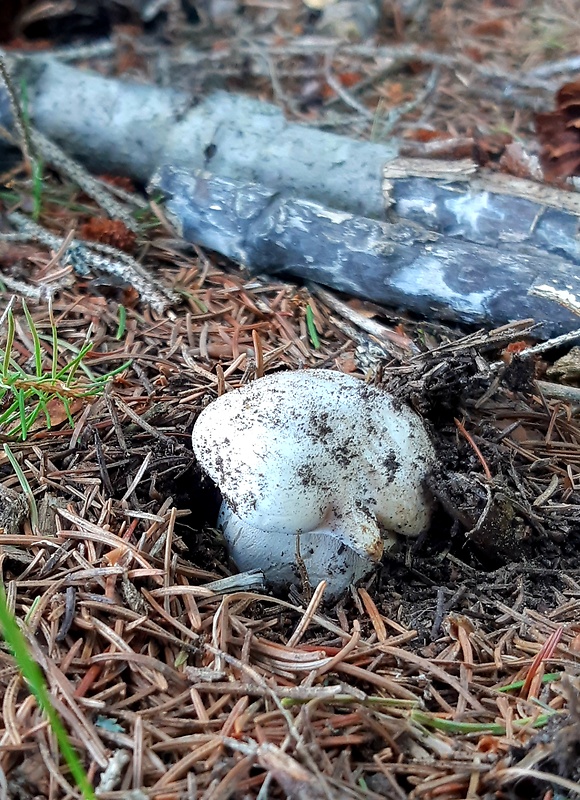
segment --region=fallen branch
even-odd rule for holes
[[[527,316],[544,323],[540,335],[548,337],[577,328],[578,318],[568,310],[529,292],[534,286],[551,282],[568,287],[568,292],[580,294],[580,280],[571,261],[539,248],[502,243],[501,248],[446,236],[407,221],[389,223],[336,211],[311,202],[293,198],[262,186],[241,183],[205,174],[194,174],[168,166],[161,169],[152,183],[152,191],[161,190],[167,199],[167,210],[185,239],[199,243],[249,267],[253,272],[272,274],[283,273],[328,285],[355,296],[370,298],[379,303],[402,306],[429,318],[435,313],[442,318],[468,323],[498,325]]]
[[[160,168],[152,186],[170,197],[169,209],[185,237],[245,264],[256,273],[285,273],[389,305],[465,323],[499,325],[525,316],[543,323],[540,335],[549,337],[572,330],[577,324],[573,313],[529,292],[543,286],[580,298],[580,249],[576,236],[580,206],[578,195],[507,176],[489,176],[448,162],[446,175],[432,162],[393,162],[398,145],[362,142],[286,121],[277,107],[248,98],[217,91],[196,105],[182,92],[108,79],[49,59],[21,58],[14,63],[15,79],[27,81],[31,119],[38,129],[95,171],[120,172],[145,182]],[[0,92],[0,125],[10,125],[10,102]]]
[[[381,187],[381,172],[383,164],[396,155],[397,145],[362,142],[287,121],[278,107],[246,97],[225,92],[214,92],[197,104],[186,94],[178,91],[111,79],[48,59],[20,58],[11,62],[14,84],[26,82],[31,120],[37,129],[95,172],[122,173],[146,184],[158,167],[165,163],[192,169],[209,169],[216,174],[242,181],[255,181],[336,207],[371,216],[382,216],[384,209]],[[11,128],[10,104],[4,92],[0,92],[0,125]]]
[[[148,273],[147,269],[129,255],[115,248],[95,242],[87,242],[75,239],[57,236],[29,219],[19,212],[12,212],[6,217],[21,233],[19,239],[25,241],[36,241],[49,247],[56,252],[62,250],[62,261],[72,266],[73,270],[82,275],[90,270],[119,277],[138,290],[144,302],[149,303],[156,312],[161,313],[178,300],[174,294]],[[40,287],[26,290],[26,286],[10,280],[10,276],[3,276],[3,280],[11,289],[32,297],[41,297],[51,293],[50,287]],[[0,240],[5,237],[0,233]]]

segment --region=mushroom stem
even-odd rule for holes
[[[302,577],[296,556],[298,543],[301,558],[311,585],[315,586],[322,580],[328,582],[324,597],[328,601],[336,600],[353,584],[370,574],[375,567],[375,563],[366,556],[362,557],[325,529],[300,534],[298,542],[296,534],[281,534],[276,536],[245,523],[223,503],[217,523],[224,535],[230,556],[238,568],[242,571],[258,567],[263,570],[268,584],[276,590],[285,590],[289,585],[299,583]]]
[[[363,558],[379,561],[382,556],[384,547],[383,540],[378,524],[368,511],[350,505],[341,510],[336,510],[330,506],[321,525],[308,533],[321,533],[332,536]]]

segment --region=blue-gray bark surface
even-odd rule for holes
[[[442,233],[405,219],[390,223],[337,211],[260,186],[219,178],[207,173],[195,174],[166,165],[155,176],[151,189],[164,193],[167,210],[186,240],[197,242],[247,266],[252,272],[289,275],[315,281],[355,296],[408,309],[421,315],[468,323],[498,326],[515,319],[532,317],[543,324],[541,336],[553,336],[578,327],[578,319],[566,309],[528,293],[530,288],[546,284],[580,294],[579,270],[571,260],[533,245],[499,241],[499,233],[513,227],[508,214],[503,229],[498,218],[495,239],[473,213],[468,224],[451,215],[439,224]],[[431,192],[429,218],[433,222],[436,202]],[[543,233],[536,228],[529,240],[542,242]],[[564,215],[566,224],[573,222]],[[408,199],[409,186],[404,187]]]

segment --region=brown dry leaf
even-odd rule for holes
[[[358,84],[361,80],[363,76],[360,72],[352,71],[346,71],[338,74],[338,78],[342,86],[346,88],[350,88]]]
[[[68,420],[68,416],[63,403],[59,398],[54,398],[47,402],[47,408],[50,419],[51,428],[56,428]],[[69,407],[72,417],[83,408],[87,401],[82,398],[77,398],[69,401]],[[46,431],[46,419],[42,413],[36,420],[31,428],[31,432]]]
[[[576,117],[580,115],[580,80],[563,85],[559,90],[557,96],[557,105],[561,110],[565,110],[572,114]],[[580,120],[576,119],[577,124]]]
[[[414,129],[406,130],[403,135],[405,139],[408,139],[419,142],[429,142],[435,140],[444,140],[452,138],[452,134],[448,131],[425,128],[416,128]]]
[[[542,147],[540,158],[546,179],[566,178],[580,173],[580,80],[563,85],[556,95],[556,102],[557,108],[554,112],[536,115],[535,121],[537,135]]]
[[[496,37],[505,35],[507,33],[509,26],[508,20],[500,18],[495,19],[491,19],[477,24],[472,27],[470,33],[475,36],[488,37]]]

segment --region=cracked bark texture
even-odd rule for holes
[[[578,317],[556,304],[528,293],[531,288],[547,284],[580,294],[579,270],[570,259],[532,244],[504,240],[516,224],[507,213],[504,227],[492,213],[489,232],[483,223],[494,208],[495,195],[483,204],[478,194],[472,202],[472,214],[467,197],[461,215],[440,221],[442,232],[424,227],[414,220],[381,221],[334,210],[260,186],[221,179],[204,172],[195,174],[166,165],[156,174],[150,189],[164,193],[167,209],[184,238],[210,248],[248,267],[254,273],[291,275],[326,285],[349,294],[409,310],[421,315],[472,324],[498,326],[515,319],[531,317],[542,324],[540,335],[549,337],[578,328]],[[549,234],[536,229],[527,237],[534,242]],[[435,219],[433,199],[422,215]],[[557,211],[570,226],[578,222]],[[562,249],[556,240],[551,245],[555,251]],[[480,223],[479,209],[485,211]]]

